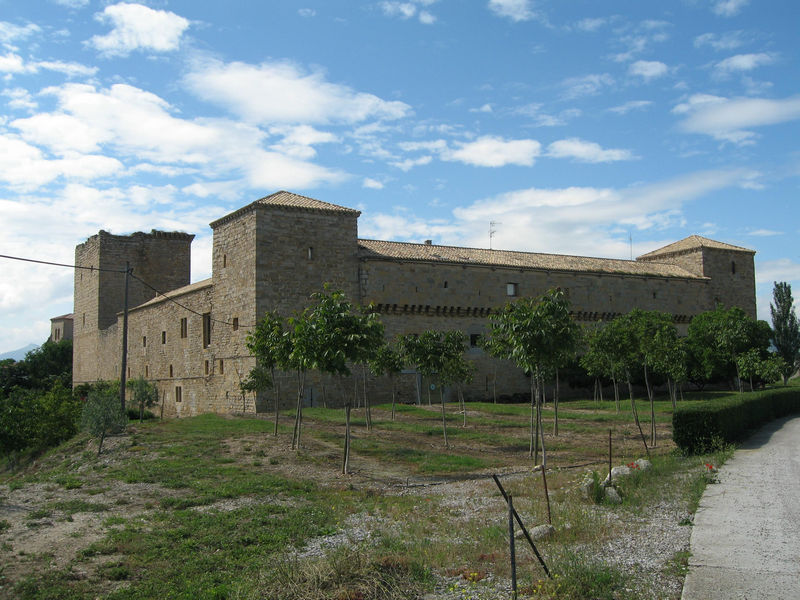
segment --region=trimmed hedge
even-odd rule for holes
[[[722,445],[740,441],[746,438],[750,432],[766,423],[775,419],[800,412],[800,387],[787,387],[733,395],[721,399],[698,401],[680,405],[673,415],[673,438],[677,446],[684,452],[690,454],[699,454],[717,450]]]

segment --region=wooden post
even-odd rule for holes
[[[514,525],[514,512],[512,495],[508,494],[507,498],[508,510],[509,543],[510,553],[511,572],[512,592],[511,600],[517,600],[517,595],[516,563],[515,548]]]
[[[547,517],[548,524],[552,525],[551,512],[551,507],[546,477],[546,469],[544,465],[542,465],[541,473],[542,473],[543,484],[545,497],[546,501]]]
[[[350,418],[351,406],[349,402],[345,406],[346,420],[346,424],[345,439],[342,472],[345,476],[348,472],[349,457],[350,445]]]

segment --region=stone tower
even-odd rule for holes
[[[117,315],[124,309],[125,267],[128,262],[137,278],[130,277],[128,293],[128,306],[134,307],[154,297],[157,291],[165,292],[188,284],[190,280],[190,248],[194,235],[177,232],[152,231],[148,233],[139,232],[128,235],[114,235],[102,230],[75,248],[75,263],[79,268],[75,270],[74,287],[74,319],[73,324],[74,350],[73,380],[77,383],[104,378],[114,379],[120,376],[116,371],[121,348],[117,348]],[[88,361],[95,361],[101,368],[94,365],[80,364]]]
[[[719,302],[726,307],[737,306],[743,309],[749,317],[756,319],[756,311],[754,250],[715,241],[698,235],[694,235],[639,257],[637,261],[664,263],[679,265],[693,274],[709,278],[706,305],[700,310],[713,310]]]

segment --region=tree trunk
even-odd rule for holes
[[[626,375],[627,385],[629,390],[629,394],[634,420],[639,432],[648,457],[649,457],[649,449],[647,445],[645,437],[642,430],[638,416],[638,412],[636,408],[632,385],[630,378],[630,374],[626,369]]]
[[[417,405],[421,407],[421,388],[420,375],[415,369],[415,379],[417,395]]]
[[[106,433],[104,429],[101,433],[99,441],[98,450],[98,456],[100,455],[104,439],[106,435]]]
[[[644,367],[644,374],[650,407],[651,419],[651,446],[656,447],[656,435],[654,403],[654,399],[652,387],[649,381],[649,377],[647,364],[645,362]]]
[[[279,416],[279,401],[280,393],[279,384],[275,378],[274,369],[271,369],[271,376],[273,383],[273,390],[275,413],[275,417],[274,430],[273,435],[276,436],[278,435]]]
[[[529,457],[533,458],[534,454],[534,426],[535,402],[535,395],[534,378],[532,373],[531,376],[531,396],[530,419],[530,436],[529,453]]]
[[[393,375],[389,375],[391,384],[392,394],[391,421],[395,421],[396,399],[396,384],[395,379]]]
[[[345,434],[344,452],[343,459],[342,474],[348,474],[351,430],[350,425],[350,416],[351,406],[349,402],[345,406],[346,425]]]
[[[440,386],[441,411],[443,428],[443,435],[444,439],[445,447],[449,449],[449,445],[447,437],[446,418],[445,408],[445,404],[442,387]]]
[[[619,413],[620,411],[620,404],[618,384],[616,377],[612,375],[612,380],[614,392],[616,412]]]
[[[559,372],[556,368],[556,383],[553,397],[554,401],[554,437],[558,437],[559,433],[558,424],[558,415],[559,391]]]
[[[462,427],[466,427],[466,410],[462,387],[458,383],[457,387],[460,404],[463,417]]]
[[[539,437],[541,438],[542,462],[542,469],[545,469],[547,461],[545,444],[544,437],[544,431],[542,421],[542,403],[540,402],[537,407],[537,429],[539,433]],[[544,391],[544,386],[543,381],[540,386],[541,393],[543,397]]]
[[[372,429],[371,408],[367,394],[367,367],[365,363],[362,368],[363,370],[363,390],[367,431],[371,431]]]
[[[298,390],[297,403],[293,435],[292,448],[294,450],[300,448],[300,443],[302,420],[302,405],[304,389],[304,375],[299,369],[297,373],[298,379]]]
[[[497,376],[497,366],[495,362],[493,373],[493,401],[495,405],[497,402],[496,384]]]

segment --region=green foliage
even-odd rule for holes
[[[99,456],[105,436],[109,433],[123,430],[127,424],[127,416],[121,406],[118,395],[114,391],[113,386],[104,386],[91,390],[89,393],[81,415],[81,427],[92,436],[99,438],[98,449]]]
[[[52,388],[56,383],[60,383],[63,387],[70,387],[72,378],[72,340],[62,340],[58,342],[53,342],[48,340],[42,346],[27,353],[25,359],[18,361],[11,359],[0,361],[0,395],[9,394],[14,387],[32,390],[46,390]]]
[[[673,414],[673,438],[676,444],[685,454],[696,454],[717,450],[722,445],[737,442],[745,438],[749,432],[770,421],[791,414],[800,413],[800,389],[794,388],[764,390],[743,396],[730,396],[716,400],[699,401],[681,405]]]
[[[80,402],[74,398],[71,391],[57,380],[49,391],[28,390],[16,388],[6,397],[0,395],[0,453],[8,453],[29,449],[40,450],[57,444],[71,437],[77,430],[77,419],[80,412]]]
[[[405,367],[405,358],[399,349],[388,344],[383,344],[377,351],[374,356],[369,362],[369,366],[372,373],[377,376],[386,375],[392,377],[400,373]]]
[[[797,367],[800,356],[800,328],[793,304],[793,298],[790,284],[786,282],[774,282],[773,295],[774,303],[770,304],[772,324],[772,341],[779,356],[785,361],[781,373],[785,384]]]
[[[157,388],[154,383],[149,382],[141,376],[127,382],[127,388],[132,391],[132,397],[131,401],[133,405],[138,405],[138,414],[135,416],[144,421],[144,416],[145,408],[149,408],[154,406],[158,403],[159,397]]]

